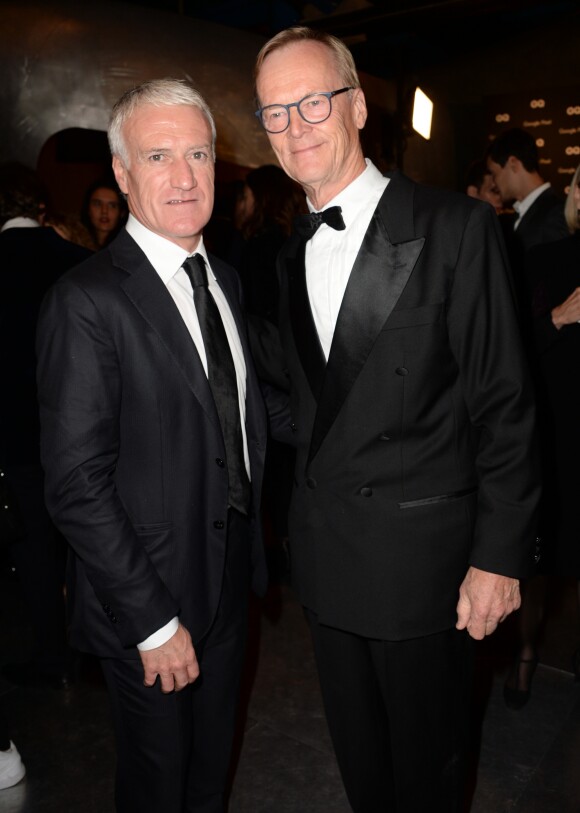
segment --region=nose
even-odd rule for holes
[[[299,138],[305,130],[311,127],[300,115],[296,106],[291,106],[288,111],[289,119],[288,131],[292,137]]]
[[[188,190],[196,186],[196,181],[193,167],[189,161],[184,158],[175,161],[173,165],[171,181],[173,187],[185,190]]]

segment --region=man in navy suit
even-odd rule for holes
[[[497,218],[491,206],[466,196],[420,186],[396,172],[385,177],[363,156],[359,136],[368,112],[351,54],[337,38],[302,27],[281,32],[262,48],[256,64],[257,115],[284,170],[304,187],[312,215],[303,218],[279,258],[281,367],[288,375],[297,460],[290,516],[290,550],[293,582],[310,623],[328,723],[348,797],[355,813],[383,811],[455,813],[461,809],[472,641],[490,634],[519,603],[518,578],[530,569],[538,490],[532,438],[533,409]]]
[[[72,547],[69,581],[72,643],[100,657],[111,698],[118,757],[116,799],[118,812],[222,813],[246,631],[246,611],[250,582],[259,593],[265,589],[266,573],[260,534],[259,505],[265,445],[265,418],[260,391],[248,352],[240,303],[241,291],[235,271],[205,251],[202,233],[212,211],[214,190],[215,126],[206,102],[192,87],[176,80],[149,81],[125,94],[114,107],[109,132],[114,171],[131,213],[125,230],[105,249],[61,279],[46,298],[39,322],[38,342],[42,451],[49,511]],[[216,380],[215,339],[221,337],[218,377],[227,368],[229,378]]]

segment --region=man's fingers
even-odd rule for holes
[[[170,693],[174,691],[176,687],[176,682],[174,678],[174,674],[171,672],[159,673],[161,691],[166,694]]]

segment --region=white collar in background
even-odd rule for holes
[[[512,205],[521,220],[523,216],[541,194],[551,186],[550,182],[546,182],[532,191],[521,201],[515,201]]]
[[[29,228],[40,227],[40,223],[36,220],[32,218],[26,217],[17,217],[9,219],[5,222],[0,230],[1,233],[11,228]]]

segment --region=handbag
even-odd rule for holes
[[[0,547],[5,547],[19,540],[25,536],[26,530],[17,502],[9,483],[5,472],[0,468]]]

